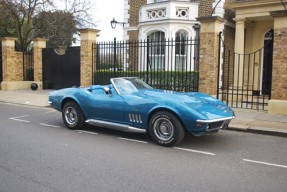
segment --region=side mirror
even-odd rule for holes
[[[110,89],[109,87],[104,87],[103,89],[106,94],[111,94]]]

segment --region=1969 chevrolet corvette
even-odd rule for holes
[[[137,77],[123,77],[121,78],[111,78],[111,85],[93,85],[89,87],[79,88],[68,88],[51,92],[49,96],[49,101],[52,107],[61,112],[64,123],[70,129],[81,129],[85,123],[98,126],[125,131],[143,133],[148,132],[154,141],[158,144],[164,146],[172,146],[180,143],[183,139],[186,132],[197,136],[215,132],[221,129],[227,128],[230,122],[234,117],[234,113],[232,109],[220,101],[208,95],[200,93],[194,92],[183,93],[163,90],[154,89]]]

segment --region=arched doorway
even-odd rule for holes
[[[266,33],[264,39],[264,51],[263,62],[262,81],[262,94],[269,95],[271,95],[272,77],[272,73],[273,55],[273,38],[274,30],[272,29]]]

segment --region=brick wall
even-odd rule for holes
[[[272,87],[272,99],[285,100],[287,100],[287,28],[276,28],[278,29],[274,29],[274,47],[273,56]]]
[[[235,28],[227,26],[226,25],[223,32],[224,38],[224,42],[223,40],[224,46],[224,52],[225,52],[223,56],[225,57],[224,60],[223,66],[220,67],[224,70],[222,71],[224,71],[222,75],[224,76],[222,77],[224,84],[224,88],[226,88],[232,85],[233,85],[233,62],[232,62],[234,58],[233,58],[235,38]],[[228,83],[230,84],[227,84]]]
[[[92,84],[92,72],[93,74],[92,67],[92,46],[93,42],[89,40],[81,40],[81,53],[80,51],[81,62],[80,85],[83,86],[88,86]]]
[[[138,23],[139,19],[139,10],[142,5],[147,4],[147,1],[145,0],[129,0],[130,9],[129,10],[129,14],[130,16],[128,22],[129,23],[131,27],[135,27],[137,26],[139,22]]]
[[[235,10],[233,10],[230,6],[231,3],[235,1],[236,0],[226,0],[224,6],[225,11],[224,18],[225,19],[230,22],[233,23],[235,23],[233,19],[234,17],[235,19]]]
[[[200,57],[200,61],[199,74],[200,74],[199,79],[200,84],[199,85],[199,91],[205,93],[212,95],[216,95],[217,89],[216,84],[217,86],[217,64],[218,56],[217,52],[218,46],[218,36],[217,34],[212,32],[207,32],[209,33],[201,33]]]
[[[199,6],[199,17],[211,16],[212,14],[213,9],[212,8],[212,2],[213,4],[214,0],[201,0]]]
[[[81,69],[80,74],[80,85],[83,86],[87,86],[91,85],[93,81],[92,77],[93,77],[93,52],[93,48],[92,50],[93,45],[96,41],[97,35],[99,31],[100,30],[90,29],[82,29],[81,31],[80,29],[81,37],[81,41],[80,56],[81,66],[80,64]],[[96,66],[96,64],[94,61],[94,65]]]
[[[22,81],[23,79],[23,61],[22,56],[23,58],[22,52],[15,52],[15,47],[13,46],[4,46],[3,44],[3,50],[2,48],[3,54],[2,52],[3,64],[2,62],[3,68],[3,81]]]
[[[13,80],[16,81],[22,81],[23,79],[23,53],[21,52],[16,52],[15,54],[15,58],[14,62],[15,62],[13,66],[11,66],[15,69],[13,69],[15,73],[15,76]]]
[[[133,41],[138,40],[138,31],[130,31],[128,32],[129,38],[129,40]]]
[[[129,22],[130,27],[137,27],[139,23],[139,11],[141,6],[147,4],[147,1],[145,0],[129,0],[129,2],[130,8],[128,12],[129,14],[128,24]],[[128,31],[129,40],[137,40],[138,38],[138,31]]]

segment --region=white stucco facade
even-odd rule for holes
[[[190,2],[189,0],[167,1],[162,1],[148,0],[146,5],[140,6],[139,17],[139,22],[137,26],[131,26],[127,24],[124,29],[124,39],[128,40],[129,38],[126,32],[135,30],[139,32],[138,38],[139,40],[146,39],[152,33],[158,31],[164,32],[166,39],[170,39],[175,38],[175,34],[179,31],[185,32],[187,37],[194,39],[196,34],[193,26],[200,23],[196,19],[198,16],[198,12],[199,2]],[[128,4],[128,0],[125,0],[125,22],[128,23],[130,5]]]

